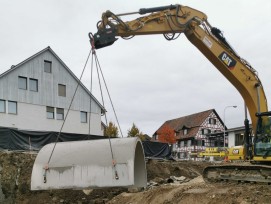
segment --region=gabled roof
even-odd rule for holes
[[[17,69],[24,64],[30,61],[38,56],[43,53],[47,51],[49,51],[61,64],[70,74],[83,88],[92,98],[101,108],[104,112],[106,111],[105,109],[100,103],[91,93],[74,74],[68,67],[58,56],[51,48],[50,46],[49,46],[35,54],[28,58],[16,65],[12,65],[10,69],[1,74],[0,73],[0,78],[8,74],[16,69]]]
[[[178,118],[166,121],[155,133],[156,134],[158,134],[161,129],[165,126],[169,126],[171,128],[176,132],[180,134],[177,134],[177,139],[183,138],[187,138],[194,137],[197,133],[198,132],[200,127],[202,124],[211,113],[213,112],[218,116],[216,117],[220,119],[218,115],[214,109],[210,109],[202,112],[196,113]],[[188,134],[184,135],[183,134],[181,130],[183,130],[184,129],[189,129]]]

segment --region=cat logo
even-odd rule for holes
[[[233,149],[232,153],[235,154],[239,154],[239,149]]]
[[[219,59],[231,70],[233,69],[236,64],[236,61],[225,52],[223,52],[219,55]]]

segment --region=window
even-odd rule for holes
[[[197,146],[198,143],[196,142],[198,141],[193,138],[191,141],[191,146]]]
[[[184,157],[184,153],[182,152],[179,153],[179,158],[183,159]]]
[[[244,134],[236,134],[235,137],[235,146],[243,145],[244,143]]]
[[[8,113],[11,114],[17,114],[17,102],[12,101],[8,101]]]
[[[32,91],[38,92],[38,80],[36,79],[31,79],[30,77],[29,82],[29,90]]]
[[[81,123],[87,123],[87,112],[85,112],[81,111]]]
[[[25,77],[19,76],[18,81],[18,87],[19,89],[23,89],[26,90],[27,88],[27,78]]]
[[[209,124],[214,124],[215,126],[216,122],[216,119],[214,118],[209,118]]]
[[[204,146],[205,145],[205,141],[203,140],[197,140],[197,144],[195,145],[200,146]]]
[[[62,108],[57,108],[56,111],[57,112],[56,119],[59,120],[64,120],[64,109]]]
[[[61,96],[66,97],[66,85],[58,84],[58,95]]]
[[[187,146],[190,147],[192,143],[191,144],[191,140],[188,140],[187,142]]]
[[[44,72],[51,73],[52,71],[52,62],[50,61],[46,61],[45,59],[44,64]]]
[[[188,140],[184,141],[184,147],[187,147],[187,141]]]
[[[196,145],[198,146],[202,146],[202,141],[200,140],[196,140]]]
[[[5,101],[6,100],[0,100],[0,113],[5,113],[6,112]]]
[[[184,129],[183,132],[184,136],[185,135],[188,133],[188,129]]]
[[[46,107],[47,119],[54,119],[54,107]]]
[[[201,130],[203,135],[206,134],[211,133],[211,130],[209,129],[203,129]]]
[[[177,141],[177,147],[181,147],[181,141]]]
[[[181,141],[180,146],[180,147],[184,147],[184,141]]]

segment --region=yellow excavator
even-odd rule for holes
[[[128,38],[138,35],[146,35],[163,34],[167,40],[174,40],[179,34],[183,33],[187,38],[233,85],[239,92],[243,98],[250,115],[254,135],[253,140],[249,126],[249,121],[245,113],[245,139],[243,147],[231,147],[226,155],[232,155],[231,159],[249,161],[254,164],[217,165],[206,167],[203,173],[205,181],[230,180],[271,183],[271,167],[267,164],[271,164],[271,147],[270,118],[271,112],[268,112],[268,107],[265,93],[260,80],[255,69],[244,59],[240,57],[234,49],[230,45],[219,29],[210,25],[205,14],[195,9],[186,6],[178,5],[171,5],[160,7],[139,9],[139,12],[126,13],[117,15],[108,10],[102,14],[102,18],[97,24],[98,31],[94,34],[90,33],[89,35],[93,48],[98,49],[111,45],[117,40],[117,36],[124,38]],[[143,15],[132,20],[126,22],[121,19],[122,16],[136,14]]]

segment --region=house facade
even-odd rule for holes
[[[104,107],[97,100],[49,46],[15,66],[13,66],[8,70],[0,75],[0,127],[6,127],[26,130],[47,131],[60,131],[65,119],[65,121],[62,132],[88,134],[90,128],[90,134],[97,135],[103,135],[101,123],[101,116],[105,111]],[[74,99],[73,97],[77,86],[78,87]],[[73,98],[73,103],[71,103]]]
[[[228,135],[229,140],[228,145],[228,147],[240,146],[244,145],[245,135],[245,126],[240,126],[242,127],[237,127],[226,130],[226,132]],[[253,141],[253,130],[252,132],[252,136],[251,140]],[[250,123],[250,130],[252,129],[252,125]]]
[[[197,113],[166,121],[153,135],[153,139],[159,141],[164,142],[165,132],[169,133],[171,131],[167,130],[170,129],[174,132],[175,141],[171,143],[173,155],[177,158],[186,160],[191,159],[191,153],[195,153],[199,152],[204,151],[206,147],[215,147],[220,146],[221,148],[224,144],[224,136],[223,134],[224,130],[224,126],[223,122],[215,110],[209,110]],[[228,140],[226,136],[226,144],[227,146]],[[212,136],[213,133],[216,136]],[[162,140],[158,138],[164,138]],[[196,156],[194,159],[197,160]]]

